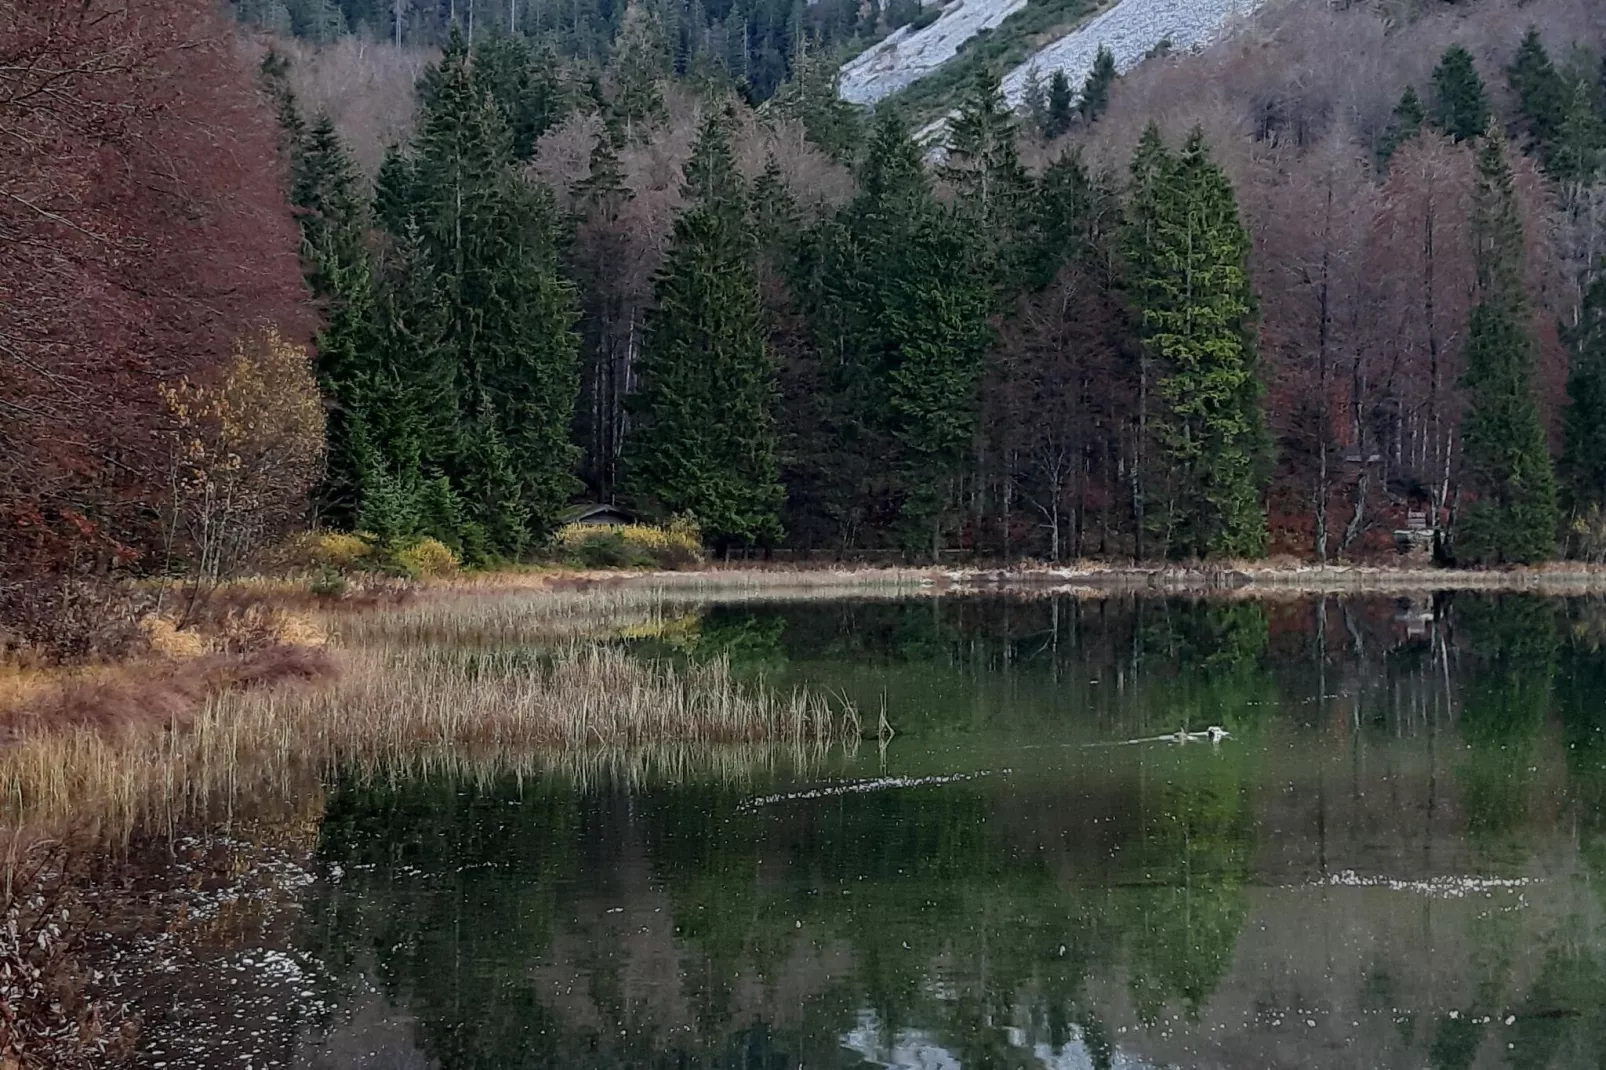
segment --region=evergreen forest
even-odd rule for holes
[[[871,113],[838,98],[839,44],[887,31],[891,4],[870,25],[835,25],[830,4],[768,11],[631,2],[590,13],[493,3],[236,2],[231,20],[205,0],[164,0],[151,9],[19,10],[13,36],[51,92],[7,81],[0,104],[7,255],[0,325],[5,598],[58,616],[69,579],[199,566],[219,578],[289,529],[359,532],[385,546],[432,539],[479,566],[539,557],[576,508],[602,503],[699,534],[715,553],[814,560],[1397,560],[1402,546],[1450,565],[1503,565],[1606,556],[1606,40],[1583,0],[1421,5],[1406,18],[1370,5],[1287,5],[1259,16],[1277,44],[1264,55],[1244,36],[1118,72],[1105,51],[1081,85],[1050,76],[1010,107],[996,71],[981,63],[945,123],[918,133],[893,100]],[[295,379],[293,353],[311,354],[309,384]]]

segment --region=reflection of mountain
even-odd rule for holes
[[[736,635],[769,675],[818,680],[836,663],[869,695],[879,672],[901,734],[888,751],[887,775],[990,769],[989,778],[742,806],[744,799],[797,786],[772,782],[579,795],[556,784],[423,782],[342,787],[329,804],[321,853],[346,873],[315,911],[314,950],[342,975],[366,974],[416,1028],[418,1046],[445,1070],[499,1067],[944,1067],[1593,1065],[1606,1050],[1606,936],[1589,851],[1602,824],[1601,740],[1587,762],[1573,756],[1601,731],[1599,656],[1556,646],[1556,614],[1497,613],[1509,633],[1491,645],[1477,639],[1479,604],[1458,602],[1448,631],[1399,647],[1389,636],[1393,607],[1336,606],[1324,621],[1256,607],[967,605],[787,611],[749,623],[715,613],[705,636]],[[1176,713],[1234,719],[1234,738],[1220,746],[1087,746],[1175,725]],[[1517,778],[1521,791],[1496,853],[1489,851],[1483,787]],[[869,746],[830,775],[879,776],[879,756]],[[1506,878],[1487,884],[1435,885],[1444,875]],[[1522,674],[1547,664],[1544,691]],[[1513,747],[1526,765],[1506,774]]]

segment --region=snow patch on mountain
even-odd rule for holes
[[[902,27],[843,66],[840,73],[840,96],[850,102],[869,105],[900,91],[953,58],[963,44],[981,31],[995,28],[1012,14],[1026,7],[1027,0],[955,0],[945,8],[935,22],[918,30]]]

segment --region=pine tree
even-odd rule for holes
[[[638,419],[625,445],[625,482],[633,498],[660,514],[691,513],[718,544],[769,544],[780,537],[779,510],[783,494],[779,480],[774,427],[775,369],[765,346],[748,191],[735,164],[728,114],[719,111],[706,118],[686,169],[684,191],[688,207],[675,222],[670,245],[655,282],[655,308],[650,312],[639,370],[640,387],[632,405]]]
[[[1564,426],[1564,449],[1560,470],[1568,515],[1576,520],[1594,509],[1606,508],[1606,274],[1597,277],[1586,293],[1578,325],[1570,334],[1571,364],[1567,388],[1568,402]]]
[[[1084,84],[1079,105],[1081,115],[1088,122],[1096,121],[1108,106],[1110,89],[1117,76],[1116,64],[1113,55],[1107,46],[1100,45],[1093,65]]]
[[[1093,180],[1079,152],[1067,151],[1051,163],[1037,179],[1030,200],[1028,230],[1030,235],[1026,258],[1026,287],[1036,291],[1048,285],[1065,263],[1091,263],[1095,256],[1094,242],[1101,215],[1109,209],[1109,194]]]
[[[1465,481],[1474,498],[1456,527],[1455,551],[1458,558],[1485,562],[1533,563],[1553,554],[1558,524],[1555,479],[1533,383],[1534,357],[1522,268],[1522,230],[1503,133],[1492,119],[1479,150],[1475,231],[1479,301],[1469,320],[1465,373],[1461,384],[1469,399],[1463,427]]]
[[[509,473],[518,481],[520,517],[496,524],[482,522],[492,551],[512,555],[551,532],[574,486],[568,430],[577,383],[574,292],[558,271],[559,223],[551,195],[515,169],[512,136],[499,108],[476,84],[466,43],[454,32],[440,61],[424,79],[412,160],[413,214],[447,310],[444,344],[456,365],[462,423],[476,429],[458,462],[457,479],[471,508],[482,504],[467,487],[493,488],[503,499],[502,474],[473,469],[506,456]]]
[[[1568,102],[1568,95],[1565,83],[1546,51],[1536,28],[1529,28],[1511,64],[1507,69],[1508,86],[1517,103],[1528,133],[1530,149],[1543,158],[1547,157],[1563,122]]]
[[[862,108],[840,98],[838,68],[808,47],[806,42],[800,42],[789,79],[781,85],[767,106],[775,115],[801,121],[807,138],[838,163],[850,163],[859,150],[863,136]]]
[[[1128,262],[1143,344],[1161,373],[1156,389],[1163,404],[1156,433],[1167,463],[1169,491],[1164,511],[1150,519],[1171,554],[1257,556],[1265,552],[1264,463],[1267,442],[1251,320],[1255,309],[1248,273],[1249,236],[1239,217],[1231,184],[1210,157],[1201,132],[1195,130],[1179,156],[1170,157],[1152,127],[1140,144],[1135,161]]]
[[[1034,64],[1028,71],[1022,92],[1022,104],[1028,124],[1041,137],[1047,138],[1049,125],[1047,89],[1042,81],[1039,69]]]
[[[536,139],[561,121],[567,108],[568,94],[556,54],[548,47],[535,47],[524,39],[493,33],[481,39],[473,51],[473,74],[475,86],[495,103],[512,135],[513,153],[516,159],[527,160],[533,152]]]
[[[1379,163],[1381,168],[1386,168],[1389,162],[1401,146],[1419,134],[1425,122],[1425,113],[1420,99],[1414,86],[1407,86],[1393,112],[1390,123],[1383,136],[1379,149]]]
[[[394,235],[405,232],[413,215],[416,184],[413,165],[400,145],[394,143],[388,146],[375,181],[373,212],[376,222]]]
[[[1056,138],[1069,131],[1075,112],[1074,94],[1068,78],[1062,69],[1056,69],[1051,76],[1048,89],[1047,110],[1047,124],[1044,132],[1046,137],[1050,139]]]
[[[642,136],[663,117],[664,109],[661,81],[666,75],[663,29],[641,0],[632,0],[626,7],[615,49],[613,68],[616,82],[611,108],[613,114],[621,121],[627,140]]]
[[[906,545],[911,549],[925,542],[936,555],[952,518],[953,479],[971,443],[975,427],[975,393],[982,357],[991,335],[987,321],[991,300],[984,275],[975,269],[974,237],[935,201],[915,146],[896,115],[890,112],[877,123],[858,199],[847,208],[847,223],[864,255],[857,266],[860,285],[875,288],[868,307],[860,311],[869,336],[861,342],[873,357],[866,368],[880,370],[885,385],[870,395],[886,420],[896,447],[902,485]],[[975,166],[968,177],[972,204],[984,196],[978,187],[990,180],[995,194],[1015,166],[1012,150],[1001,143],[999,126],[979,111],[970,125],[954,130],[955,139],[968,147]]]
[[[985,71],[978,75],[949,123],[945,157],[941,169],[942,177],[953,186],[962,205],[987,235],[995,232],[998,225],[1014,217],[1028,182],[1017,151],[1017,118],[1005,102],[998,79]]]
[[[1447,49],[1433,73],[1434,95],[1432,122],[1440,130],[1458,142],[1478,138],[1487,126],[1491,112],[1485,88],[1471,55],[1464,47],[1457,45]]]
[[[1606,119],[1594,108],[1588,83],[1580,80],[1574,89],[1545,161],[1547,170],[1562,188],[1564,201],[1570,206],[1582,200],[1581,191],[1596,180],[1606,160]]]
[[[1005,102],[997,79],[985,72],[979,75],[949,124],[946,151],[940,172],[955,192],[962,220],[973,230],[972,244],[980,267],[991,274],[1002,292],[1017,288],[1022,250],[1017,229],[1029,199],[1030,183],[1017,151],[1017,118]]]
[[[936,553],[955,519],[956,484],[975,434],[977,381],[990,334],[991,296],[986,277],[975,269],[975,241],[969,227],[936,200],[919,149],[892,108],[879,110],[853,201],[803,235],[795,261],[795,285],[810,323],[820,366],[821,396],[815,400],[834,452],[819,451],[819,470],[810,479],[827,493],[827,506],[845,533],[870,512],[896,523],[905,551]]]
[[[1159,224],[1162,208],[1172,202],[1176,160],[1164,141],[1157,124],[1151,121],[1141,135],[1130,166],[1125,227],[1119,239],[1122,260],[1121,279],[1141,336],[1145,309],[1159,306],[1165,296],[1162,233]],[[1154,463],[1151,447],[1151,418],[1154,406],[1155,355],[1151,346],[1139,345],[1138,350],[1138,389],[1135,449],[1131,475],[1136,558],[1146,557],[1146,541],[1150,524],[1149,499]]]

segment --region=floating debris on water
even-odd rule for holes
[[[856,781],[848,781],[806,790],[755,797],[737,805],[738,812],[748,811],[777,803],[887,790],[941,785],[973,780],[993,776],[1008,776],[1013,770],[1003,769],[917,777],[895,776]]]
[[[1362,876],[1351,870],[1344,870],[1302,887],[1377,887],[1441,898],[1461,898],[1469,895],[1521,889],[1542,882],[1536,878],[1504,878],[1448,875],[1419,880],[1404,880],[1379,876]]]
[[[1167,742],[1172,743],[1207,742],[1215,744],[1232,737],[1230,733],[1219,725],[1213,725],[1202,731],[1192,732],[1185,729],[1172,733],[1126,740],[1089,743],[1083,747],[1105,747]]]

